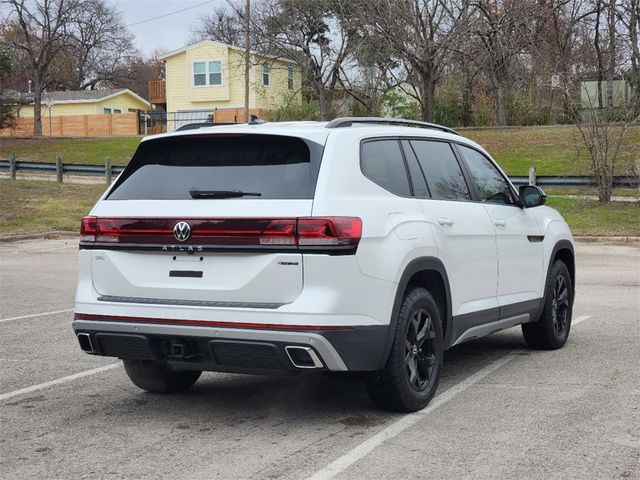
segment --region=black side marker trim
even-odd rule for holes
[[[531,243],[539,243],[543,241],[544,239],[544,235],[528,235],[527,238]]]

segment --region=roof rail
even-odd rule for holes
[[[175,131],[179,131],[192,130],[201,128],[210,127],[230,125],[234,125],[235,124],[227,123],[221,123],[205,122],[201,122],[199,123],[192,123],[183,125],[175,130]]]
[[[427,122],[395,118],[373,117],[343,117],[341,118],[337,118],[327,123],[326,128],[338,128],[349,127],[356,123],[385,124],[410,126],[424,128],[434,129],[457,135],[461,135],[456,131],[448,127],[432,123]]]

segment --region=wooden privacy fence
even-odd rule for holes
[[[84,115],[42,116],[42,136],[71,137],[96,137],[119,136],[130,136],[139,134],[138,113],[125,113],[110,115],[104,114]],[[33,137],[34,118],[22,117],[17,119],[15,128],[0,129],[0,136],[13,137]]]
[[[240,123],[244,122],[244,108],[220,108],[212,110],[214,123]],[[250,109],[249,114],[251,115],[255,115],[260,118],[266,120],[270,120],[270,111],[263,109]]]

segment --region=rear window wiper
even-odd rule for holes
[[[245,192],[237,190],[204,190],[192,189],[188,191],[193,199],[213,199],[234,198],[238,198],[248,196],[260,197],[262,194],[258,192]]]

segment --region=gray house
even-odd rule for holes
[[[585,78],[580,81],[580,106],[582,110],[586,110],[597,109],[611,106],[615,108],[623,108],[633,97],[633,90],[631,86],[623,76],[618,76],[613,79],[613,86],[612,105],[608,105],[607,101],[608,97],[608,82],[606,79],[601,82],[602,93],[602,104],[600,104],[598,93],[598,82],[597,78]]]

